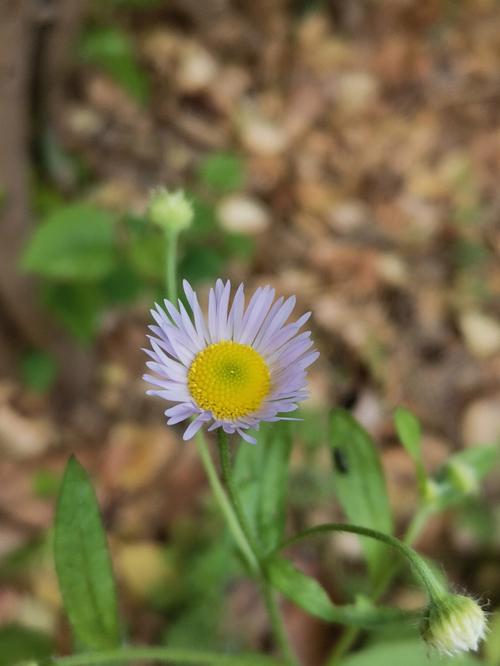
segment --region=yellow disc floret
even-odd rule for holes
[[[210,345],[197,354],[188,371],[188,386],[192,396],[200,408],[212,412],[216,419],[233,420],[250,414],[258,409],[269,392],[271,384],[269,367],[261,355],[249,345],[228,341],[222,341]]]

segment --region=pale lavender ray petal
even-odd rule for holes
[[[261,332],[255,342],[256,347],[259,344],[265,345],[267,340],[269,340],[277,330],[279,330],[289,317],[295,306],[296,302],[296,296],[290,296],[273,315],[272,310],[263,326]]]
[[[199,334],[205,342],[209,341],[209,336],[204,317],[196,294],[187,280],[183,280],[183,284],[185,293],[189,304],[193,313],[195,326]]]
[[[247,310],[243,324],[243,330],[239,341],[243,344],[252,344],[253,341],[258,333],[263,322],[271,306],[275,293],[273,288],[266,287],[260,297],[256,302],[252,311]]]
[[[194,411],[198,411],[191,402],[184,402],[175,405],[165,410],[164,414],[168,417],[178,416],[182,413],[186,413]]]
[[[217,340],[220,341],[229,339],[228,326],[228,309],[230,294],[230,281],[228,280],[224,286],[217,303]]]
[[[169,301],[168,299],[164,299],[164,305],[172,321],[176,327],[181,327],[181,318],[179,313],[174,304]]]
[[[146,391],[146,395],[151,395],[173,402],[188,402],[191,400],[191,396],[186,392],[181,389],[172,390],[162,389],[151,389]]]
[[[244,288],[243,284],[240,284],[235,294],[229,315],[229,324],[231,331],[231,338],[237,341],[241,333],[241,327],[243,319],[245,302]]]
[[[247,442],[254,445],[257,444],[257,440],[253,437],[244,432],[243,428],[238,428],[236,429],[241,438],[245,440]]]
[[[203,425],[205,421],[202,417],[203,415],[198,416],[193,422],[191,422],[184,432],[183,436],[183,440],[186,441],[190,440],[198,431]]]
[[[205,341],[203,336],[198,333],[189,316],[183,304],[179,298],[179,308],[181,315],[181,324],[184,330],[193,342],[195,346],[197,351],[199,351],[205,347]]]
[[[217,304],[215,291],[212,287],[209,292],[208,309],[208,323],[209,341],[212,343],[216,342],[217,328]]]
[[[168,366],[164,363],[150,361],[146,363],[146,367],[155,372],[161,376],[182,382],[186,382],[187,378],[187,372],[185,367],[178,364],[173,365],[176,362],[170,362]]]

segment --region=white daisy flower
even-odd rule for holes
[[[151,312],[156,324],[151,326],[150,349],[145,350],[151,360],[146,365],[154,374],[146,374],[143,378],[155,387],[147,393],[177,403],[165,411],[168,426],[193,418],[184,433],[184,439],[189,441],[204,424],[209,431],[221,428],[228,434],[237,433],[248,442],[257,442],[246,431],[250,428],[258,428],[261,421],[276,421],[288,418],[279,414],[295,411],[298,402],[307,398],[306,369],[320,354],[313,349],[309,331],[298,333],[312,313],[305,314],[293,323],[286,323],[295,305],[296,297],[280,298],[274,302],[275,292],[270,286],[257,288],[245,309],[244,287],[240,284],[230,306],[230,282],[217,281],[209,293],[208,320],[204,318],[196,294],[186,280],[183,284],[191,312],[191,317],[180,300],[177,307],[166,299],[163,310],[158,304]]]

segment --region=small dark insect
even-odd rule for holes
[[[339,448],[334,448],[333,451],[334,464],[338,472],[342,474],[347,474],[349,471],[349,469],[346,457],[343,451]]]

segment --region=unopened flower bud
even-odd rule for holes
[[[182,190],[170,192],[164,188],[157,188],[152,191],[148,209],[148,214],[152,223],[167,231],[174,233],[178,233],[183,231],[191,226],[194,215],[192,204],[187,198]]]
[[[486,615],[478,603],[471,598],[463,595],[449,594],[442,598],[431,601],[421,625],[421,635],[429,647],[444,655],[453,656],[462,652],[473,651],[477,650],[480,642],[485,637],[487,626]]]

